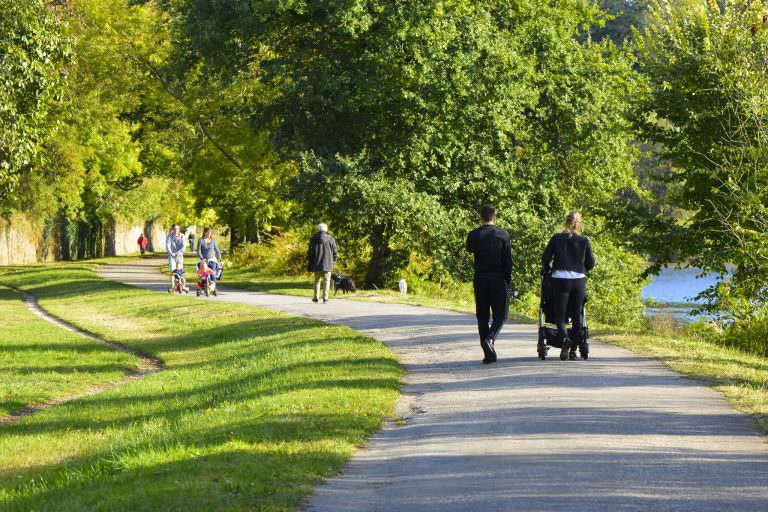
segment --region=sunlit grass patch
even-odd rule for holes
[[[295,507],[321,479],[336,474],[355,449],[391,414],[399,392],[402,371],[394,355],[382,344],[348,329],[242,305],[157,294],[96,279],[88,264],[30,266],[1,278],[35,293],[44,307],[79,326],[162,359],[166,369],[123,386],[42,412],[0,430],[0,508],[14,510],[286,510]]]
[[[93,387],[121,378],[137,368],[140,359],[83,336],[69,332],[40,318],[27,309],[18,293],[8,288],[0,286],[0,317],[3,321],[0,336],[0,417],[20,410],[26,406],[34,406],[81,392]]]

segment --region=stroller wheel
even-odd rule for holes
[[[537,349],[538,357],[542,360],[546,360],[548,349],[548,348],[544,339],[540,337],[538,342]]]
[[[579,347],[580,354],[582,358],[582,359],[587,360],[589,356],[589,346],[588,342],[584,341]]]

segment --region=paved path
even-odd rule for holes
[[[542,363],[536,358],[534,326],[509,324],[498,341],[499,363],[483,366],[472,316],[411,306],[338,300],[319,306],[304,298],[222,289],[218,300],[245,303],[349,326],[386,343],[399,355],[408,372],[400,408],[408,417],[404,425],[388,425],[354,456],[341,475],[318,487],[307,506],[309,512],[415,511],[566,511],[570,512],[627,511],[768,511],[768,443],[754,431],[749,418],[733,410],[718,393],[621,348],[594,342],[590,361],[562,362],[555,358]],[[166,290],[166,280],[156,272],[161,262],[143,260],[139,263],[102,268],[102,276],[151,289]]]

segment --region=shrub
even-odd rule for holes
[[[588,305],[588,313],[591,318],[599,322],[611,325],[626,327],[639,327],[644,323],[645,307],[642,301],[642,288],[646,282],[639,277],[647,264],[643,259],[622,249],[613,242],[594,236],[591,240],[597,263],[588,280],[588,294],[590,298]]]
[[[251,267],[267,275],[279,275],[298,274],[306,271],[306,264],[307,238],[303,233],[296,231],[288,231],[282,234],[272,237],[268,242],[260,243],[246,243],[233,250],[230,258],[235,265]]]
[[[433,259],[416,252],[410,254],[406,265],[401,270],[393,269],[387,273],[387,288],[397,289],[399,280],[403,278],[408,282],[408,293],[419,294],[442,299],[457,299],[465,301],[472,301],[472,284],[461,281],[453,277],[449,271]]]
[[[762,308],[748,321],[735,322],[724,327],[720,339],[722,344],[734,348],[738,348],[756,354],[764,356],[768,356],[768,309]]]

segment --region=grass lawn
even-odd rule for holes
[[[757,428],[768,434],[768,359],[737,349],[725,347],[713,340],[658,333],[650,330],[638,332],[620,330],[592,323],[592,336],[606,342],[621,346],[639,354],[658,359],[671,368],[689,377],[705,382],[724,394],[734,407],[754,417]],[[224,285],[261,291],[311,297],[311,280],[306,275],[281,277],[265,276],[252,269],[244,268],[233,268],[226,271]],[[385,302],[396,302],[474,313],[474,305],[463,295],[453,298],[443,296],[434,297],[424,294],[417,294],[401,297],[397,292],[388,290],[372,291],[365,290],[344,298]],[[511,321],[531,323],[535,320],[523,316],[511,314]]]
[[[241,305],[154,293],[101,280],[92,273],[93,264],[73,263],[0,269],[0,280],[33,292],[47,310],[79,326],[164,360],[165,370],[104,392],[44,411],[0,428],[0,510],[91,510],[291,510],[300,504],[319,480],[336,474],[354,451],[392,412],[399,393],[402,371],[394,355],[384,345],[348,329]]]
[[[0,317],[2,321],[2,334],[0,338],[0,417],[6,416],[25,407],[43,404],[55,399],[72,395],[110,381],[118,380],[138,367],[140,360],[135,357],[74,333],[69,332],[42,319],[28,310],[18,293],[10,289],[0,286]]]

